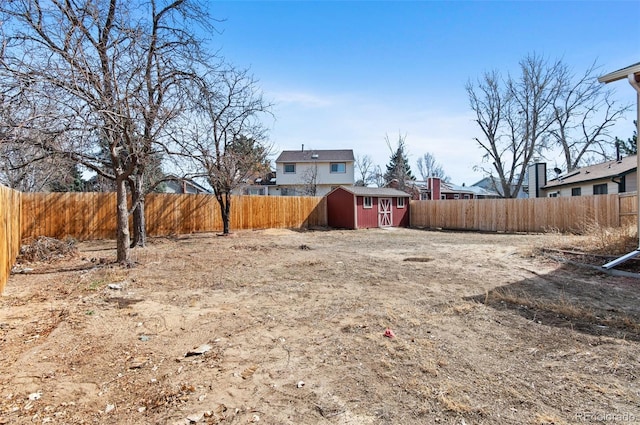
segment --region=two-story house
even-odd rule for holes
[[[276,160],[276,172],[277,178],[276,193],[285,196],[324,196],[337,186],[354,186],[354,164],[355,160],[353,150],[349,149],[343,150],[307,150],[303,148],[299,151],[283,151]]]

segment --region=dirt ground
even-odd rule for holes
[[[115,424],[529,424],[640,423],[640,279],[615,277],[560,263],[541,255],[536,248],[548,246],[580,247],[580,237],[437,232],[405,229],[297,232],[289,230],[239,231],[229,238],[208,234],[152,239],[148,248],[133,250],[136,267],[124,269],[110,264],[115,258],[115,241],[81,243],[79,256],[52,263],[18,264],[0,300],[0,423]]]

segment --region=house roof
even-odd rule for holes
[[[475,196],[494,197],[499,197],[500,195],[496,192],[492,190],[482,187],[478,186],[462,186],[451,183],[445,181],[441,181],[441,185],[440,189],[441,193],[449,193],[474,194]],[[427,190],[427,185],[425,181],[416,182],[418,187],[422,190]]]
[[[636,81],[639,81],[640,73],[640,62],[637,63],[605,75],[598,78],[598,81],[602,83],[608,83],[616,81],[627,78],[631,74],[635,74],[636,78]]]
[[[396,189],[388,188],[371,187],[357,186],[341,186],[338,187],[349,192],[357,196],[398,197],[410,197],[410,194]]]
[[[615,177],[620,177],[636,170],[637,166],[637,155],[622,158],[620,161],[614,160],[577,169],[565,175],[561,175],[556,178],[549,180],[547,184],[542,188],[545,189],[569,185],[596,180],[607,179]]]
[[[182,178],[172,174],[165,177],[165,183],[169,183],[173,182],[182,185],[183,183],[194,188],[195,189],[200,192],[209,194],[213,192],[209,189],[199,184],[192,179],[186,178]]]
[[[278,158],[276,159],[275,163],[288,162],[309,162],[320,161],[324,162],[331,161],[337,161],[354,162],[354,157],[353,150],[349,149],[343,150],[310,150],[288,151],[282,151]]]
[[[456,185],[448,182],[442,181],[441,184],[441,193],[466,193],[470,194],[474,193],[469,187]]]
[[[490,197],[496,197],[494,198],[501,197],[501,196],[498,192],[491,190],[478,186],[468,186],[467,189],[471,191],[477,196]]]

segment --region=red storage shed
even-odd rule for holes
[[[409,205],[410,195],[397,189],[385,188],[377,188],[353,186],[340,186],[327,194],[327,206],[328,226],[338,228],[357,229],[379,227],[409,227]]]

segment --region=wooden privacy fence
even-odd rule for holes
[[[9,189],[0,185],[0,294],[4,289],[11,269],[19,252],[21,239],[20,227],[21,213],[21,193],[17,191]]]
[[[619,202],[620,226],[636,225],[637,221],[638,202],[636,193],[624,193],[619,195]]]
[[[623,198],[616,194],[608,195],[568,197],[520,199],[443,200],[435,201],[411,201],[410,208],[411,226],[415,227],[507,232],[542,232],[553,230],[564,232],[581,231],[587,225],[597,224],[604,227],[616,227],[621,225],[621,210],[623,206],[627,219],[635,219],[636,208],[632,207],[636,201],[635,195]]]
[[[469,200],[410,201],[411,226],[416,227],[487,231],[522,232],[541,232],[552,230],[565,232],[581,230],[587,225],[597,224],[604,227],[614,227],[637,223],[637,194],[624,194],[558,198]],[[116,193],[22,193],[0,186],[0,293],[6,283],[10,270],[19,252],[21,240],[43,236],[62,238],[70,236],[80,240],[111,239],[116,237]],[[231,229],[290,228],[327,225],[326,199],[317,197],[288,197],[241,196],[232,198]],[[171,194],[151,194],[146,197],[147,234],[154,236],[220,231],[222,227],[218,203],[213,195]]]
[[[44,236],[59,238],[70,236],[80,240],[111,239],[116,237],[116,193],[23,193],[22,198],[22,239]],[[230,223],[231,229],[294,228],[313,226],[326,226],[327,222],[325,198],[312,197],[236,196],[232,198]],[[219,204],[213,195],[178,194],[150,194],[145,197],[145,214],[148,236],[156,236],[221,231],[222,227]]]

